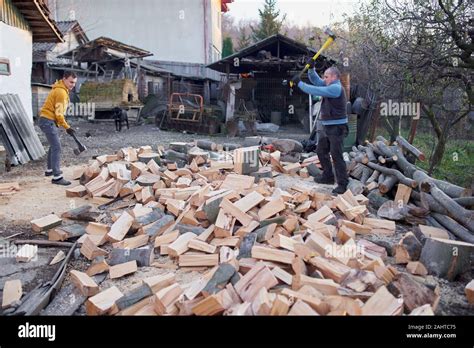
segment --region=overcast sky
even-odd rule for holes
[[[277,5],[283,15],[286,12],[288,21],[292,24],[303,26],[309,24],[320,27],[330,24],[337,21],[342,21],[344,13],[352,14],[354,7],[360,3],[360,1],[354,0],[278,0]],[[258,9],[263,7],[264,0],[235,0],[229,6],[230,11],[228,14],[235,18],[237,23],[241,19],[258,19]]]

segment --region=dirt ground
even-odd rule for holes
[[[46,238],[32,234],[29,221],[53,213],[60,215],[66,211],[84,204],[93,204],[90,200],[79,198],[72,199],[65,196],[64,187],[52,185],[49,178],[44,177],[45,159],[17,167],[0,177],[0,182],[18,181],[22,190],[14,195],[0,197],[0,247],[8,244],[10,240]],[[230,142],[235,143],[243,143],[244,137],[230,139],[223,136],[206,136],[167,131],[162,131],[151,125],[134,126],[120,133],[115,132],[113,123],[92,123],[83,121],[70,122],[89,150],[79,156],[73,154],[74,144],[71,138],[62,131],[61,140],[63,146],[62,167],[65,178],[70,178],[73,169],[86,164],[95,156],[116,153],[120,148],[130,146],[136,147],[150,145],[154,148],[159,145],[167,146],[170,142],[209,138],[218,143]],[[3,257],[0,261],[0,290],[7,279],[22,279],[24,294],[41,282],[48,281],[58,269],[59,263],[50,267],[49,263],[60,248],[40,248],[38,261],[15,267],[14,257]],[[449,282],[438,279],[441,289],[441,300],[436,314],[445,315],[473,315],[474,311],[467,303],[464,293],[465,280],[458,282]],[[101,291],[115,284],[123,292],[132,289],[142,278],[168,272],[165,268],[144,267],[134,274],[114,281],[107,279],[100,284]],[[285,126],[278,133],[264,134],[265,136],[301,140],[308,137],[299,126]],[[276,178],[276,185],[284,190],[296,184],[310,188],[317,186],[311,178],[305,179],[280,176]],[[202,274],[199,270],[191,271],[181,269],[176,272],[177,281],[184,287]],[[77,255],[68,265],[69,269],[85,270],[89,264]],[[320,191],[329,192],[332,186],[318,185]],[[163,263],[168,262],[168,257],[158,257],[155,261]],[[41,131],[37,130],[47,151],[47,144]],[[397,235],[393,236],[391,242],[398,241],[401,235],[401,230]],[[83,306],[75,314],[83,314]],[[66,254],[68,249],[62,249]],[[70,282],[66,279],[64,285]],[[79,184],[75,181],[72,186]]]

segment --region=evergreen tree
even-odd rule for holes
[[[255,42],[262,40],[272,35],[277,34],[281,31],[283,23],[286,18],[286,13],[280,21],[278,18],[280,15],[280,11],[276,8],[277,2],[276,0],[265,0],[264,6],[263,10],[259,9],[260,22],[256,28],[251,26],[252,30],[253,30],[252,37]]]
[[[233,46],[232,38],[230,37],[226,37],[223,41],[222,58],[224,58],[233,54],[234,53]]]

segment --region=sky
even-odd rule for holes
[[[288,23],[301,26],[311,25],[321,27],[326,26],[334,22],[343,21],[343,14],[346,13],[349,15],[353,13],[353,9],[361,2],[357,0],[278,0],[277,5],[282,14],[286,13]],[[228,5],[230,10],[229,15],[235,18],[236,22],[242,19],[258,19],[258,9],[263,7],[264,0],[234,0],[234,2]]]

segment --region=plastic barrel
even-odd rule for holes
[[[343,151],[348,152],[346,151],[351,151],[352,146],[354,146],[356,142],[357,134],[357,115],[355,114],[351,114],[348,118],[348,125],[349,131],[348,136],[344,139],[343,146]]]

